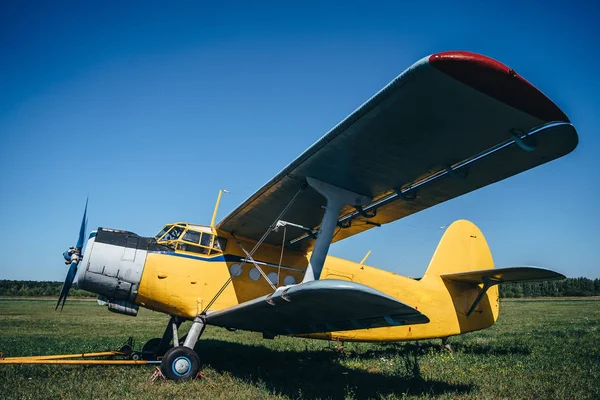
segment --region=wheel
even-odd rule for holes
[[[147,341],[144,345],[142,349],[142,353],[145,359],[151,359],[155,360],[158,357],[162,357],[169,348],[170,346],[169,344],[166,349],[158,349],[161,342],[161,338],[154,338]]]
[[[193,350],[183,346],[179,346],[170,349],[165,354],[161,364],[161,371],[166,378],[176,381],[188,380],[194,378],[198,373],[200,365],[199,357]]]
[[[129,354],[133,351],[132,347],[130,345],[126,344],[127,345],[123,345],[119,350],[119,351],[124,353]]]

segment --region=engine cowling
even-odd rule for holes
[[[109,299],[109,310],[129,315],[137,315],[137,305],[135,301],[142,276],[148,250],[169,251],[168,247],[157,244],[154,238],[142,237],[132,232],[103,228],[99,228],[90,234],[78,279],[78,287],[104,296]]]

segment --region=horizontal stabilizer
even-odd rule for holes
[[[280,288],[272,294],[248,301],[233,307],[209,313],[205,319],[208,324],[229,328],[261,332],[271,335],[286,334],[306,334],[426,323],[430,320],[417,310],[387,295],[365,285],[347,281],[326,279]]]
[[[550,270],[534,267],[509,267],[503,268],[482,270],[447,274],[442,274],[441,277],[447,280],[459,282],[479,284],[483,283],[487,280],[491,280],[497,283],[522,282],[525,281],[541,281],[546,280],[565,279],[564,275]]]

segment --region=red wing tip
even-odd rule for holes
[[[540,119],[547,121],[558,121],[569,122],[568,117],[547,97],[533,85],[510,68],[496,60],[480,54],[464,51],[448,51],[432,54],[429,58],[429,63],[437,69],[467,85],[481,92]]]
[[[517,75],[512,69],[494,59],[480,54],[464,51],[449,51],[432,54],[429,58],[429,63],[435,64],[440,61],[456,60],[469,62],[490,68],[500,72]]]

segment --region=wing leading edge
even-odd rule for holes
[[[426,323],[430,320],[417,310],[387,295],[367,286],[352,282],[325,279],[278,289],[275,293],[255,299],[230,308],[210,313],[206,316],[206,322],[212,325],[266,333],[271,335],[286,334],[303,334],[350,330]]]
[[[316,230],[322,221],[325,199],[305,183],[308,177],[372,198],[372,203],[359,210],[351,204],[343,207],[339,215],[339,232],[333,237],[334,242],[379,225],[390,222],[509,177],[567,154],[578,145],[577,133],[567,117],[551,100],[508,67],[488,57],[466,52],[450,52],[435,54],[418,61],[331,130],[219,223],[218,229],[258,241],[295,196],[296,200],[281,219]],[[290,227],[287,245],[299,251],[309,251],[314,246],[315,236]],[[271,232],[264,242],[281,246],[283,232]]]

